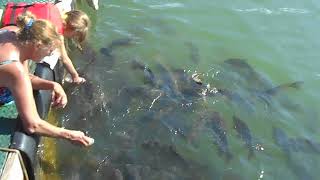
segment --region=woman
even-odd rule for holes
[[[55,5],[51,3],[32,3],[34,4],[18,3],[18,4],[9,2],[6,6],[2,20],[2,25],[5,26],[12,25],[16,25],[16,17],[17,17],[27,11],[32,13],[37,19],[42,19],[46,20],[50,22],[57,27],[58,31],[61,44],[51,55],[44,58],[41,62],[44,62],[50,65],[52,70],[60,57],[65,67],[70,74],[74,83],[79,84],[86,82],[84,78],[80,77],[67,53],[64,43],[64,38],[68,38],[73,39],[77,42],[79,46],[87,37],[88,31],[90,24],[90,20],[88,16],[84,12],[77,10],[65,11],[61,6]]]
[[[23,64],[29,59],[31,59],[36,62],[40,61],[45,56],[49,55],[60,43],[56,29],[52,24],[44,20],[35,20],[31,13],[25,13],[27,14],[18,16],[17,21],[17,26],[8,26],[0,29],[0,87],[8,90],[0,92],[8,92],[10,93],[0,94],[0,101],[10,99],[2,96],[8,96],[12,95],[14,100],[20,117],[22,121],[22,125],[25,132],[29,134],[37,134],[51,137],[62,138],[81,145],[88,146],[93,143],[93,139],[89,137],[85,136],[83,132],[65,129],[54,126],[41,119],[38,114],[36,109],[35,102],[33,97],[32,88],[36,89],[51,90],[53,91],[53,105],[64,107],[67,102],[66,96],[61,86],[55,82],[45,80],[35,76],[29,76],[28,72]],[[0,102],[2,104],[8,102]]]

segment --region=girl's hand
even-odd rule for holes
[[[60,107],[64,108],[66,106],[67,102],[67,97],[65,93],[65,92],[60,84],[55,82],[54,87],[52,93],[52,105],[55,107]]]

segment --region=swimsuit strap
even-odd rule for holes
[[[0,29],[0,33],[8,32],[8,30],[6,29]]]
[[[3,65],[9,64],[14,62],[18,62],[18,60],[7,60],[0,62],[0,66]]]

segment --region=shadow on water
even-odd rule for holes
[[[241,175],[235,172],[224,169],[229,166],[234,167],[240,157],[247,156],[247,162],[258,160],[264,152],[256,146],[254,139],[256,131],[252,129],[251,121],[236,112],[231,112],[232,117],[229,110],[219,111],[212,102],[219,101],[226,102],[226,108],[234,109],[233,104],[244,106],[250,106],[252,114],[258,111],[256,104],[265,103],[272,109],[273,103],[278,101],[276,95],[289,89],[296,89],[302,84],[298,82],[288,83],[276,86],[266,85],[259,89],[251,84],[251,88],[243,87],[246,91],[237,92],[228,85],[223,86],[229,76],[221,76],[216,79],[212,79],[190,73],[184,70],[164,65],[160,62],[155,62],[153,66],[148,66],[141,61],[134,60],[127,63],[119,63],[117,58],[111,68],[105,63],[106,69],[119,67],[121,71],[113,71],[106,75],[96,75],[92,70],[104,60],[104,56],[97,54],[95,60],[90,63],[84,65],[85,72],[82,72],[88,81],[80,86],[66,84],[65,88],[69,98],[69,105],[66,109],[63,118],[63,127],[78,129],[87,132],[96,139],[95,145],[87,150],[85,149],[80,150],[72,145],[62,142],[58,144],[59,174],[65,179],[100,179],[106,177],[110,179],[208,179],[214,177],[221,179],[245,179],[251,175]],[[298,151],[319,154],[319,145],[309,139],[296,138],[288,140],[281,131],[275,130],[276,144],[280,144],[284,152]],[[253,73],[253,68],[242,60],[232,60],[233,64],[246,69],[250,75],[249,79],[244,75],[243,81],[247,86],[252,79],[260,79],[257,73]],[[294,174],[298,172],[297,177],[308,177],[308,171],[301,167],[288,156],[288,166],[293,169]],[[244,145],[248,152],[241,155],[234,151],[234,141]],[[114,82],[112,86],[106,86],[104,79],[108,75],[110,79],[110,83]],[[224,67],[220,73],[234,73],[234,71]],[[260,100],[258,95],[265,94],[268,103]],[[286,149],[288,142],[292,149]],[[249,107],[238,107],[246,110]],[[205,158],[203,153],[210,154]],[[245,85],[237,84],[238,88]],[[230,63],[229,60],[222,63]],[[248,91],[253,89],[257,91]]]

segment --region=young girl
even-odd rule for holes
[[[79,45],[86,39],[88,32],[90,24],[90,20],[88,16],[84,12],[77,10],[73,10],[66,12],[51,3],[42,3],[26,4],[22,4],[8,3],[5,9],[2,20],[2,25],[5,26],[10,25],[14,25],[17,16],[27,11],[32,13],[38,19],[42,19],[46,20],[50,22],[57,27],[58,31],[60,35],[59,38],[62,43],[53,53],[46,57],[41,61],[47,63],[53,69],[59,59],[61,59],[65,67],[70,74],[74,83],[79,84],[84,83],[85,79],[79,76],[79,75],[74,67],[72,62],[67,53],[64,43],[64,38],[70,38],[75,40]]]
[[[66,106],[67,100],[64,90],[59,83],[45,80],[35,76],[29,76],[27,69],[23,64],[30,59],[36,62],[38,62],[44,57],[52,53],[61,43],[55,27],[50,22],[43,20],[36,20],[29,12],[26,15],[17,17],[16,26],[8,26],[0,29],[0,85],[1,89],[0,94],[0,104],[5,104],[14,99],[22,124],[24,131],[29,134],[36,134],[59,138],[63,138],[82,145],[87,146],[91,145],[93,143],[93,139],[86,136],[83,132],[56,127],[41,119],[37,112],[32,90],[33,89],[53,90],[53,104],[62,107]]]

